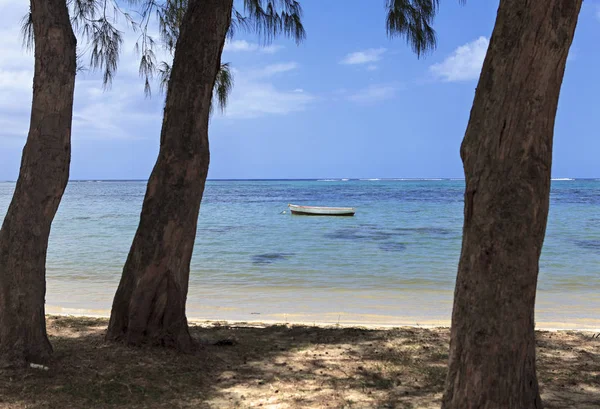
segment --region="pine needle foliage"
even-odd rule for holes
[[[189,0],[67,0],[74,30],[83,46],[78,49],[78,71],[87,69],[82,63],[87,59],[90,69],[101,72],[105,89],[109,88],[117,70],[123,42],[123,32],[116,27],[120,19],[124,19],[126,27],[139,35],[134,48],[140,58],[139,73],[144,82],[144,89],[147,96],[151,96],[151,83],[154,77],[158,77],[161,90],[166,91],[171,69],[170,64],[164,61],[157,63],[156,50],[160,46],[173,56],[184,14],[187,9]],[[239,31],[257,34],[264,45],[271,43],[278,35],[293,39],[299,45],[307,36],[302,22],[303,10],[298,0],[239,0],[233,10],[228,36],[231,40]],[[439,7],[439,0],[384,0],[387,13],[386,28],[389,37],[405,37],[408,44],[419,57],[434,49],[437,41],[432,24]],[[220,109],[224,110],[234,83],[232,70],[229,63],[223,63],[214,85],[214,95]],[[33,49],[34,37],[30,11],[22,20],[23,47]],[[157,22],[159,39],[152,35],[148,27],[155,27]]]
[[[294,0],[244,0],[242,12],[233,8],[231,24],[227,35],[230,39],[239,31],[250,32],[258,34],[264,44],[272,42],[277,36],[282,35],[292,38],[298,44],[305,39],[306,34],[301,21],[302,15],[302,9],[298,1]],[[188,4],[188,0],[166,0],[163,7],[157,10],[159,25],[159,30],[163,46],[172,54],[175,48],[184,14]],[[228,63],[223,63],[217,76],[213,91],[216,102],[222,113],[225,110],[229,95],[234,85],[233,73]],[[161,90],[166,91],[171,69],[170,65],[163,61],[158,68]]]
[[[407,43],[416,54],[420,57],[429,51],[435,49],[437,42],[435,31],[432,26],[434,18],[439,8],[439,0],[386,0],[387,17],[386,22],[387,35],[392,38],[398,36],[405,37]]]
[[[117,69],[123,42],[123,32],[116,27],[120,19],[124,19],[127,27],[139,35],[134,49],[140,58],[138,73],[144,82],[144,89],[147,96],[151,96],[151,83],[154,77],[158,77],[161,90],[166,91],[171,69],[169,62],[157,62],[156,51],[157,47],[162,47],[173,55],[177,42],[182,21],[188,6],[188,0],[67,0],[73,28],[84,47],[78,49],[78,72],[87,69],[82,62],[87,59],[90,69],[102,72],[104,89],[109,89]],[[233,37],[239,30],[257,33],[265,44],[270,43],[275,37],[282,35],[293,38],[298,44],[307,36],[301,21],[302,9],[297,0],[243,0],[243,10],[233,9],[228,38]],[[215,99],[220,109],[224,110],[234,83],[233,76],[229,63],[223,63],[216,79],[214,90]],[[33,49],[34,39],[31,11],[22,19],[22,30],[23,46],[28,49]],[[149,29],[154,22],[158,23],[159,39],[155,39]]]

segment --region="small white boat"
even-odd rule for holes
[[[303,206],[288,204],[291,214],[296,215],[326,216],[353,216],[355,213],[355,208],[345,207],[327,207],[307,206]]]

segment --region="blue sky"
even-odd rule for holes
[[[241,34],[228,43],[222,59],[235,69],[235,86],[226,114],[215,113],[210,126],[211,156],[210,178],[334,178],[463,177],[459,148],[467,123],[478,75],[493,26],[498,0],[472,1],[461,7],[456,0],[443,1],[435,25],[438,35],[438,48],[419,61],[402,38],[386,38],[384,1],[332,1],[302,0],[307,40],[299,46],[284,38],[264,48],[255,35]],[[163,100],[157,91],[151,99],[144,98],[142,81],[137,74],[137,58],[133,50],[134,36],[127,33],[118,73],[111,90],[103,91],[98,74],[86,72],[77,76],[73,130],[71,179],[146,179],[157,157]],[[596,46],[600,33],[600,1],[586,1],[582,10],[563,85],[556,124],[553,177],[600,177],[599,101],[600,83],[594,79],[600,70],[600,53]],[[33,68],[33,57],[21,49],[19,22],[29,6],[26,0],[0,0],[0,116],[0,180],[16,180],[29,122]]]

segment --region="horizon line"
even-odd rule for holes
[[[364,177],[358,178],[323,177],[319,178],[207,178],[206,181],[456,181],[465,180],[465,177],[389,177],[379,178],[375,177],[371,178]],[[68,183],[73,182],[146,182],[150,179],[95,179],[69,179]],[[581,178],[573,177],[552,177],[551,181],[588,180],[598,180],[600,177],[585,177]],[[16,183],[16,180],[1,180],[0,183]]]

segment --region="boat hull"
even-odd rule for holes
[[[354,216],[355,212],[355,208],[341,208],[327,207],[305,206],[291,205],[290,203],[289,207],[292,215],[317,216]]]

